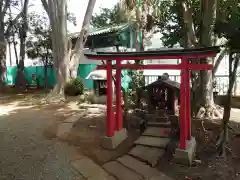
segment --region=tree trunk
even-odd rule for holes
[[[11,42],[9,40],[8,44],[8,48],[9,56],[9,61],[11,67],[12,65],[12,60],[11,47]]]
[[[0,85],[2,90],[4,90],[6,83],[6,44],[4,34],[4,22],[0,22]]]
[[[20,57],[19,62],[18,69],[16,77],[16,88],[19,90],[26,90],[27,82],[26,77],[25,79],[24,68],[24,63],[26,51],[25,52],[26,44],[26,39],[28,28],[28,19],[27,21],[28,8],[29,0],[25,0],[23,9],[22,22],[21,28],[19,29],[20,41]]]
[[[14,50],[16,61],[16,65],[18,68],[19,62],[18,57],[17,50],[16,46],[17,44],[15,40],[15,36],[13,33],[13,42]]]
[[[214,64],[214,66],[212,72],[212,73],[214,77],[216,73],[220,64],[227,53],[227,48],[224,48],[220,53],[220,54],[216,60]]]
[[[214,25],[216,18],[216,10],[217,0],[210,0],[212,1],[206,0],[201,0],[201,10],[202,14],[201,31],[201,35],[200,40],[201,46],[206,47],[208,47],[214,45],[215,40],[214,31]],[[210,71],[201,71],[200,73],[201,77],[202,97],[203,102],[202,103],[203,106],[212,106],[214,103],[213,99],[212,72]],[[207,58],[200,61],[203,63],[211,63],[213,62],[213,58]]]
[[[52,44],[53,50],[54,66],[56,73],[56,80],[57,82],[54,88],[53,93],[60,94],[64,94],[64,87],[67,81],[72,77],[76,77],[77,75],[79,62],[82,55],[87,36],[89,26],[93,11],[96,0],[89,0],[81,31],[73,52],[71,52],[71,47],[69,48],[67,32],[67,2],[64,0],[41,0],[44,7],[49,17],[52,30]]]
[[[51,33],[52,39],[53,56],[54,60],[54,67],[56,75],[56,84],[53,89],[52,93],[57,94],[63,94],[64,92],[64,87],[66,83],[69,79],[69,64],[68,47],[67,26],[67,2],[64,0],[51,0],[53,1],[48,1],[48,4],[46,1],[42,1],[45,9],[48,14],[50,20],[50,24],[52,29],[52,35]]]
[[[231,52],[230,51],[229,58],[229,85],[228,89],[227,94],[224,105],[223,125],[223,131],[220,136],[218,144],[219,144],[220,149],[220,153],[224,156],[226,155],[225,148],[226,145],[228,141],[228,127],[230,116],[231,110],[231,106],[232,94],[234,83],[236,80],[236,76],[239,62],[239,58],[238,55],[234,61],[233,57],[233,53]]]
[[[4,90],[6,85],[6,44],[4,40],[2,42],[0,39],[0,64],[1,62],[0,67],[1,65],[0,70],[0,82],[1,90],[5,91]]]
[[[45,63],[44,68],[44,88],[47,89],[48,87],[48,76],[47,69],[48,67]]]
[[[6,83],[6,44],[5,40],[4,25],[5,25],[4,20],[7,10],[10,4],[10,0],[6,0],[4,1],[0,1],[0,85],[2,90],[4,90]]]
[[[95,5],[96,1],[97,0],[89,0],[88,3],[88,5],[85,14],[83,22],[81,31],[80,32],[79,36],[74,49],[71,56],[70,65],[70,73],[72,78],[73,78],[77,77],[78,67],[82,57],[83,57],[83,52],[85,44],[87,39],[89,28],[90,23]]]
[[[201,28],[200,45],[203,47],[208,47],[212,46],[216,44],[216,38],[214,34],[214,26],[216,18],[216,16],[217,0],[201,0],[201,18],[202,16]],[[200,104],[204,107],[206,111],[205,112],[204,118],[212,119],[217,117],[218,118],[222,118],[221,115],[217,109],[216,109],[213,96],[213,73],[210,71],[200,71],[200,84],[202,95],[201,93],[202,96]],[[201,63],[214,64],[214,58],[207,58],[199,60]]]

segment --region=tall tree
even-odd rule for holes
[[[89,0],[84,19],[81,31],[80,32],[79,37],[75,46],[73,50],[68,38],[67,31],[67,4],[66,0],[41,0],[50,20],[50,24],[52,31],[52,45],[54,62],[54,66],[56,73],[56,77],[57,83],[54,88],[53,92],[59,94],[63,94],[64,87],[66,83],[70,77],[77,77],[77,71],[80,59],[82,55],[84,46],[86,40],[90,22],[96,0]]]
[[[232,96],[234,84],[236,81],[237,71],[240,65],[239,63],[240,61],[240,45],[238,41],[238,37],[240,36],[240,6],[236,6],[236,4],[230,4],[232,5],[231,10],[227,17],[225,14],[224,18],[218,19],[220,20],[216,23],[215,30],[216,34],[220,37],[225,37],[228,41],[226,45],[228,47],[229,51],[229,80],[228,89],[224,104],[223,126],[223,130],[217,143],[217,147],[219,147],[220,153],[225,156],[226,155],[225,148],[228,141],[228,132],[229,122],[231,110],[231,106]]]
[[[27,54],[29,58],[35,59],[40,58],[41,61],[44,67],[44,87],[46,88],[50,87],[48,85],[48,73],[47,71],[48,67],[52,67],[53,63],[52,52],[52,47],[51,30],[49,26],[46,22],[45,16],[41,16],[37,14],[34,13],[30,15],[32,16],[30,23],[31,25],[30,30],[30,34],[27,39]]]
[[[26,51],[26,40],[28,29],[28,8],[29,0],[25,0],[23,6],[23,11],[22,15],[21,20],[18,27],[20,43],[20,45],[19,60],[17,68],[18,68],[16,78],[16,88],[20,90],[20,89],[25,90],[26,88],[27,81],[26,80],[24,72],[24,63]]]
[[[112,8],[102,8],[100,13],[98,14],[94,14],[91,21],[91,25],[95,28],[99,28],[106,27],[113,25],[117,25],[123,23],[127,23],[128,21],[128,17],[126,13],[121,7],[119,3],[118,3]]]
[[[8,39],[11,34],[12,33],[10,33],[13,27],[18,23],[21,18],[23,19],[24,15],[27,11],[27,6],[23,6],[18,14],[12,20],[12,18],[7,21],[7,15],[12,16],[12,12],[10,11],[10,7],[18,7],[19,5],[19,1],[11,0],[1,0],[0,3],[0,53],[0,66],[1,64],[0,71],[0,86],[3,87],[5,86],[6,68],[6,44],[5,39]],[[26,3],[24,0],[24,4],[28,4],[28,0],[26,0]]]
[[[219,45],[219,40],[214,32],[214,26],[218,19],[226,19],[234,9],[233,6],[240,3],[238,0],[229,1],[219,0],[192,0],[194,1],[186,0],[179,0],[167,1],[153,0],[151,1],[158,5],[159,9],[155,8],[152,8],[152,16],[155,23],[160,29],[163,35],[162,40],[166,46],[171,47],[177,43],[178,43],[183,47],[204,47],[208,46]],[[220,63],[227,51],[224,47],[222,51],[218,57],[214,59],[210,58],[198,60],[195,60],[196,63],[210,63],[214,64],[213,74],[209,71],[201,72],[193,72],[192,74],[195,90],[200,90],[198,91],[203,95],[197,100],[201,100],[200,104],[204,107],[204,117],[210,118],[221,117],[221,115],[215,107],[213,100],[213,96],[212,77],[216,71]]]
[[[5,24],[4,19],[6,15],[8,7],[10,6],[10,0],[5,1],[1,0],[0,3],[0,76],[0,84],[3,88],[5,85],[5,81],[6,63],[6,45],[4,33],[5,28]]]

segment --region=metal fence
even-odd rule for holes
[[[228,75],[218,75],[216,76],[215,77],[216,85],[214,89],[215,92],[218,92],[219,95],[225,95],[227,93],[228,85]],[[236,96],[240,96],[240,76],[237,76],[235,84],[233,90],[233,95]],[[158,78],[158,76],[150,75],[145,75],[145,84],[147,85],[157,80]],[[180,75],[171,75],[168,77],[172,80],[180,83],[181,80]]]

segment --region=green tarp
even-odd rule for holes
[[[42,66],[30,66],[24,68],[25,77],[26,77],[28,84],[32,85],[36,83],[32,80],[32,76],[33,74],[36,75],[39,79],[40,83],[40,87],[44,85],[44,67]],[[92,89],[93,87],[93,80],[89,80],[85,79],[89,73],[95,69],[97,65],[93,64],[80,64],[78,70],[78,76],[82,79],[84,86],[85,89]],[[14,85],[15,83],[15,79],[17,71],[17,67],[16,66],[12,67],[8,66],[10,67],[7,67],[7,73],[6,84],[9,85]],[[53,68],[49,67],[47,70],[48,74],[48,80],[49,86],[54,86],[56,82],[56,77]],[[125,89],[128,88],[130,80],[130,78],[127,74],[127,70],[122,70],[123,77],[122,80],[122,85]]]
[[[36,83],[32,80],[32,75],[34,74],[38,77],[40,81],[40,85],[44,85],[44,67],[42,66],[30,66],[24,68],[25,77],[26,77],[28,84],[32,84]],[[90,72],[96,68],[96,65],[94,64],[80,64],[79,67],[78,71],[78,75],[82,80],[86,89],[90,89],[93,88],[93,80],[87,80],[85,79],[89,72]],[[17,67],[15,66],[13,67],[7,67],[7,76],[6,81],[7,85],[14,85],[15,83],[15,79],[17,71]],[[53,68],[49,68],[47,69],[48,75],[48,80],[49,86],[54,86],[56,82],[56,77]]]

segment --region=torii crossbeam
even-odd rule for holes
[[[177,70],[181,70],[180,100],[180,149],[186,149],[187,140],[190,140],[191,136],[191,115],[190,92],[190,70],[211,70],[213,65],[205,64],[194,64],[189,62],[190,59],[196,59],[210,57],[215,57],[220,51],[220,47],[206,47],[208,48],[186,49],[180,49],[157,51],[130,52],[100,52],[88,54],[84,54],[87,58],[97,60],[105,60],[108,62],[100,68],[107,69],[107,122],[106,120],[107,127],[107,131],[106,135],[110,137],[114,136],[115,130],[119,132],[122,128],[122,121],[121,96],[121,69],[160,69]],[[126,60],[146,60],[148,59],[181,59],[181,63],[176,65],[168,64],[157,64],[145,65],[125,64],[121,64],[121,61]],[[112,69],[116,69],[116,122],[112,108]],[[116,60],[116,65],[112,65],[111,60]]]

